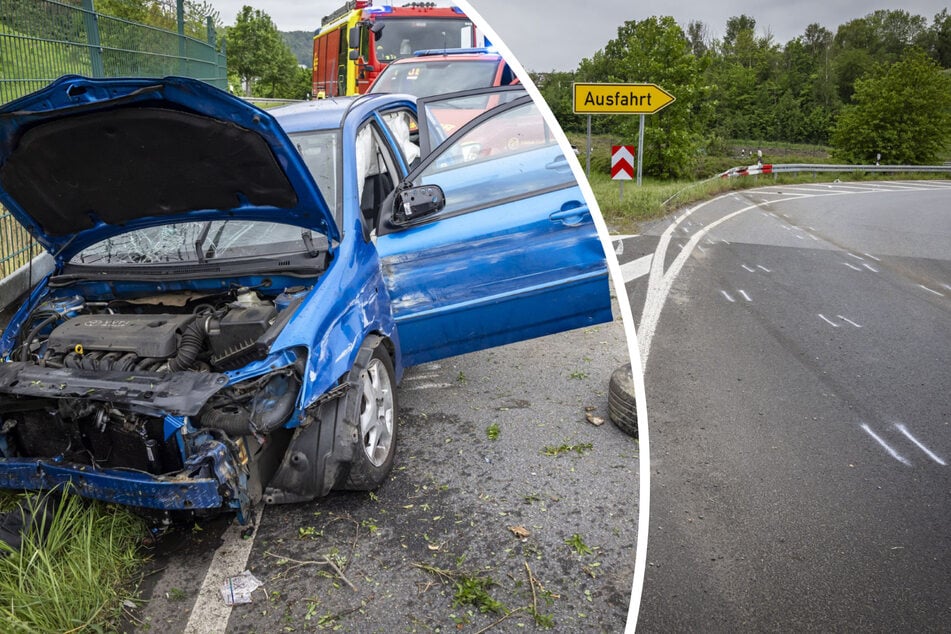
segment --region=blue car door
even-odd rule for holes
[[[394,193],[398,202],[403,191],[430,193],[438,185],[445,202],[411,218],[400,212],[400,202],[385,206],[376,241],[397,327],[405,366],[611,320],[612,315],[605,257],[593,220],[564,154],[530,97],[523,96],[494,107],[464,123],[418,164]],[[420,103],[420,128],[428,124]]]

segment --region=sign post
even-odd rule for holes
[[[642,163],[644,140],[645,115],[654,114],[674,101],[675,97],[655,84],[587,83],[573,83],[573,113],[578,114],[588,114],[588,176],[590,176],[591,128],[590,123],[590,114],[640,114],[637,162],[637,184],[641,185]]]

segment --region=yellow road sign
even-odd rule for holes
[[[673,102],[676,98],[655,84],[586,83],[573,83],[573,112],[577,114],[653,114]]]

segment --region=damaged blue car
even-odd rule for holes
[[[391,469],[398,440],[397,385],[406,366],[610,320],[611,312],[605,257],[588,209],[561,149],[530,98],[518,87],[417,100],[405,95],[370,95],[297,104],[267,112],[201,82],[185,79],[91,79],[69,76],[0,109],[0,201],[54,258],[54,270],[33,289],[0,338],[0,487],[21,491],[69,486],[80,495],[148,510],[165,518],[235,510],[245,522],[253,505],[310,501],[337,489],[368,490],[380,485]]]

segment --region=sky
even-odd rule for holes
[[[905,10],[914,15],[924,16],[930,25],[935,15],[943,9],[951,9],[948,0],[907,0],[903,2],[882,2],[878,0],[783,0],[772,2],[757,0],[664,0],[660,2],[641,2],[628,0],[468,0],[475,9],[497,33],[526,69],[532,71],[573,70],[582,58],[590,57],[616,35],[618,26],[628,20],[642,20],[653,15],[671,15],[683,27],[695,20],[705,23],[711,38],[722,38],[728,17],[744,14],[755,19],[757,34],[771,33],[777,44],[783,44],[804,32],[809,23],[817,23],[834,32],[840,24],[862,17],[878,9]],[[232,25],[242,5],[248,4],[267,13],[281,31],[314,30],[319,26],[321,18],[343,4],[343,0],[209,0],[219,11],[224,25]],[[386,4],[401,5],[409,0],[375,0],[376,5]],[[439,0],[438,5],[450,4],[448,0]]]

